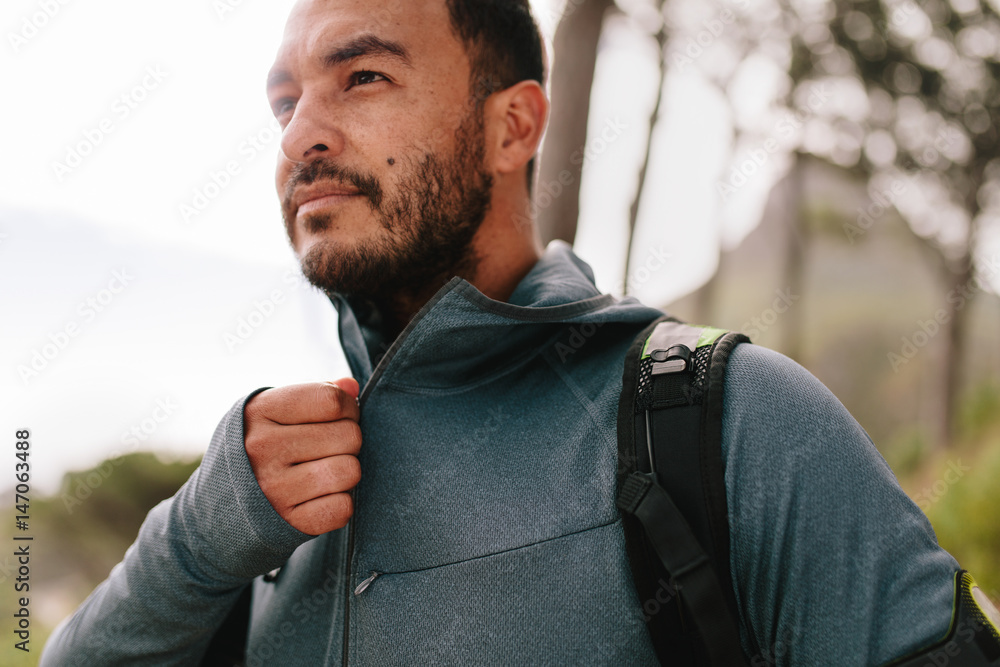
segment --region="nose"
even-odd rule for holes
[[[338,155],[343,151],[345,143],[344,135],[335,121],[332,105],[320,99],[303,96],[296,105],[291,119],[283,132],[281,140],[281,150],[286,159],[293,162],[308,162],[321,157],[329,158]]]

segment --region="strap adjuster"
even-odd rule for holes
[[[621,511],[631,515],[635,512],[649,490],[653,485],[653,481],[649,475],[639,472],[632,472],[625,480],[620,491],[616,502],[617,506]]]
[[[686,345],[681,344],[673,346],[666,350],[659,349],[651,352],[650,357],[654,363],[652,369],[652,375],[657,375],[677,373],[687,371],[691,366],[691,350]]]

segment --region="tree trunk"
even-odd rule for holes
[[[638,212],[644,192],[655,132],[660,118],[660,110],[664,94],[666,70],[666,55],[665,51],[667,36],[667,26],[663,23],[655,36],[658,49],[658,71],[659,77],[655,104],[650,116],[648,135],[643,162],[639,172],[637,189],[631,206],[626,251],[626,259],[623,280],[623,293],[628,294],[631,259],[638,216]],[[658,5],[661,15],[665,1],[661,0]]]
[[[973,279],[975,274],[974,262],[970,254],[965,269],[955,275],[949,287],[946,310],[949,318],[942,328],[943,339],[943,366],[941,378],[943,382],[940,432],[938,436],[938,446],[943,447],[950,446],[956,434],[956,415],[958,411],[962,379],[962,370],[971,302],[974,295]]]
[[[988,158],[980,156],[974,159],[969,169],[969,182],[964,203],[970,217],[970,228],[965,253],[949,287],[946,309],[949,318],[944,329],[945,338],[944,345],[943,394],[944,402],[940,444],[947,447],[957,435],[956,416],[959,411],[963,377],[962,366],[964,362],[972,300],[977,296],[980,287],[975,283],[976,269],[975,250],[978,240],[978,218],[981,209],[978,198],[979,190],[983,182]]]
[[[578,150],[581,156],[586,143],[591,91],[597,54],[597,48],[606,11],[615,6],[613,0],[583,0],[581,4],[571,3],[572,11],[561,20],[556,32],[553,45],[554,56],[551,71],[551,88],[552,104],[546,139],[542,152],[538,185],[544,188],[544,184],[559,183],[561,187],[558,196],[551,196],[549,206],[539,207],[537,221],[543,243],[559,238],[572,244],[575,238],[579,214],[579,199],[583,160],[573,158]]]
[[[804,291],[806,239],[808,232],[803,220],[803,204],[805,192],[805,171],[808,167],[808,160],[802,153],[796,152],[786,183],[786,243],[784,263],[784,285],[779,285],[777,289],[787,289],[790,294],[802,298]],[[782,348],[785,355],[803,364],[804,316],[802,311],[804,300],[792,305],[784,315]]]
[[[712,276],[695,292],[693,300],[693,310],[690,314],[690,321],[698,324],[722,326],[721,321],[721,314],[717,312],[718,295],[722,278],[722,265],[724,254],[720,251],[718,255],[717,266]]]

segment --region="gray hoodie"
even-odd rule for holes
[[[624,354],[633,337],[661,312],[598,293],[590,270],[565,244],[554,243],[505,304],[488,298],[456,277],[429,302],[388,349],[379,338],[375,312],[336,296],[343,350],[361,386],[362,480],[355,492],[356,513],[347,528],[313,538],[295,530],[273,510],[255,480],[243,444],[243,406],[255,393],[237,402],[216,430],[201,466],[175,496],[153,508],[124,560],[48,641],[43,665],[195,665],[243,587],[253,580],[254,597],[247,660],[253,665],[390,665],[447,664],[656,664],[629,569],[615,497],[616,413]],[[785,356],[744,344],[735,350],[727,370],[722,439],[732,548],[731,563],[744,645],[754,664],[870,665],[896,658],[944,636],[949,629],[956,562],[938,546],[929,522],[905,494],[861,427],[816,379]],[[281,567],[277,577],[267,582],[260,575]]]

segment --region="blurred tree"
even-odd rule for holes
[[[631,260],[639,209],[646,184],[654,137],[660,116],[664,93],[666,70],[666,57],[665,48],[667,40],[667,25],[663,17],[663,11],[665,4],[665,0],[657,0],[657,10],[656,15],[660,21],[654,33],[658,56],[657,63],[658,82],[654,105],[650,115],[649,126],[643,160],[640,167],[637,186],[630,208],[628,226],[628,236],[626,246],[626,253],[622,284],[624,293],[628,292],[631,269]]]
[[[768,168],[777,184],[775,195],[783,200],[782,287],[794,294],[802,294],[805,277],[805,257],[808,247],[808,230],[802,213],[806,187],[804,161],[809,156],[802,152],[799,129],[813,111],[808,98],[800,105],[792,98],[793,86],[787,72],[793,60],[790,54],[792,35],[795,28],[777,2],[764,0],[754,3],[744,0],[693,3],[689,0],[674,0],[666,6],[666,16],[672,27],[672,40],[676,45],[670,63],[679,73],[695,66],[701,75],[718,89],[721,99],[727,104],[731,122],[730,156],[716,189],[720,199],[718,221],[721,232],[728,207],[741,206],[732,196],[751,178]],[[803,314],[800,308],[790,310],[784,317],[782,351],[792,358],[801,359],[803,347]],[[695,320],[718,321],[716,303],[720,273],[716,272],[697,293]],[[771,80],[770,94],[755,90],[752,79]],[[718,263],[724,262],[723,241],[720,237]]]
[[[607,13],[615,7],[614,0],[568,0],[557,29],[553,44],[554,55],[550,75],[552,106],[544,148],[541,156],[539,184],[558,184],[561,189],[548,206],[538,210],[537,219],[543,243],[559,238],[572,244],[575,238],[579,211],[579,198],[583,159],[573,159],[586,144],[591,92],[601,30]]]
[[[976,0],[928,0],[918,5],[909,0],[837,0],[820,4],[803,0],[782,0],[789,18],[796,23],[791,74],[797,88],[817,80],[835,88],[845,100],[807,131],[806,146],[809,151],[844,167],[859,170],[868,177],[873,206],[859,212],[857,223],[844,229],[851,240],[864,235],[890,205],[898,209],[937,270],[946,298],[942,308],[918,323],[925,336],[939,339],[942,348],[937,443],[945,445],[953,435],[968,328],[969,305],[995,268],[981,264],[976,252],[984,224],[995,224],[1000,203],[1000,134],[996,126],[1000,111],[1000,18],[993,4]],[[890,362],[895,369],[910,362],[905,342],[902,354],[890,353]]]
[[[1000,21],[998,0],[853,0],[619,0],[623,11],[648,18],[651,7],[663,19],[660,25],[638,22],[659,44],[660,88],[650,125],[656,127],[667,68],[680,73],[694,65],[704,79],[714,84],[730,107],[732,123],[731,162],[723,171],[738,175],[749,153],[765,146],[770,183],[781,182],[787,215],[783,287],[804,284],[808,230],[802,212],[804,196],[803,160],[811,155],[867,178],[872,204],[858,211],[857,223],[844,226],[848,242],[857,242],[895,206],[930,264],[936,269],[944,296],[940,308],[915,324],[899,353],[888,353],[894,370],[908,364],[917,350],[913,340],[941,348],[940,361],[935,440],[942,445],[953,435],[971,302],[998,270],[977,255],[985,227],[1000,227],[1000,133],[995,125],[1000,109]],[[575,238],[581,165],[573,165],[570,155],[585,143],[586,119],[601,22],[611,3],[596,0],[570,0],[570,11],[558,29],[553,77],[553,119],[542,160],[542,176],[553,182],[566,166],[572,168],[572,186],[539,216],[546,238]],[[785,353],[801,357],[802,313],[797,311],[783,323]],[[652,147],[648,142],[629,219],[629,257]],[[701,292],[699,318],[714,321],[712,296],[717,290],[711,281]],[[729,196],[740,187],[724,177],[718,226],[724,229]],[[759,92],[762,79],[770,92]]]

